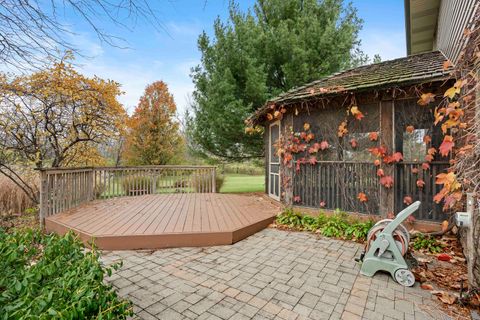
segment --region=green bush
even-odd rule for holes
[[[432,253],[439,253],[443,251],[443,245],[435,238],[428,235],[426,235],[422,233],[418,233],[415,238],[412,245],[415,250],[424,249]]]
[[[276,222],[281,225],[285,225],[290,228],[309,231],[318,232],[327,237],[332,237],[350,239],[362,241],[366,240],[367,233],[374,224],[371,220],[365,222],[361,222],[357,220],[352,220],[347,213],[337,210],[333,215],[329,216],[322,213],[315,217],[297,212],[290,208],[286,208],[282,213],[277,216]]]
[[[45,235],[37,230],[31,230],[9,234],[0,229],[0,319],[124,319],[128,316],[133,315],[131,303],[118,297],[112,287],[103,281],[106,274],[111,275],[112,269],[116,269],[118,265],[108,268],[102,267],[96,250],[86,251],[80,241],[71,233],[61,237],[57,235]]]

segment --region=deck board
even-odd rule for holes
[[[244,195],[233,194],[193,193],[177,194],[164,194],[146,195],[98,200],[85,204],[60,214],[46,218],[46,225],[47,231],[63,234],[70,230],[74,230],[86,242],[91,241],[95,237],[95,244],[102,249],[152,249],[185,246],[200,246],[230,244],[240,240],[266,227],[280,210],[279,203],[263,196],[254,194]]]

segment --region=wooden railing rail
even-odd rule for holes
[[[42,226],[46,217],[62,212],[92,200],[126,196],[135,196],[149,194],[172,193],[216,193],[216,166],[181,166],[165,165],[159,166],[113,167],[54,168],[39,170],[41,179],[40,198],[40,218]]]

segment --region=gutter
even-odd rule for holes
[[[410,0],[404,0],[404,4],[405,10],[404,9],[405,15],[405,24],[406,36],[407,56],[411,55],[411,33],[410,14]]]

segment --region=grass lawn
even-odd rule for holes
[[[232,174],[226,174],[224,182],[222,187],[220,190],[221,193],[235,193],[256,192],[260,192],[264,191],[264,185],[265,179],[264,175],[254,175]]]

